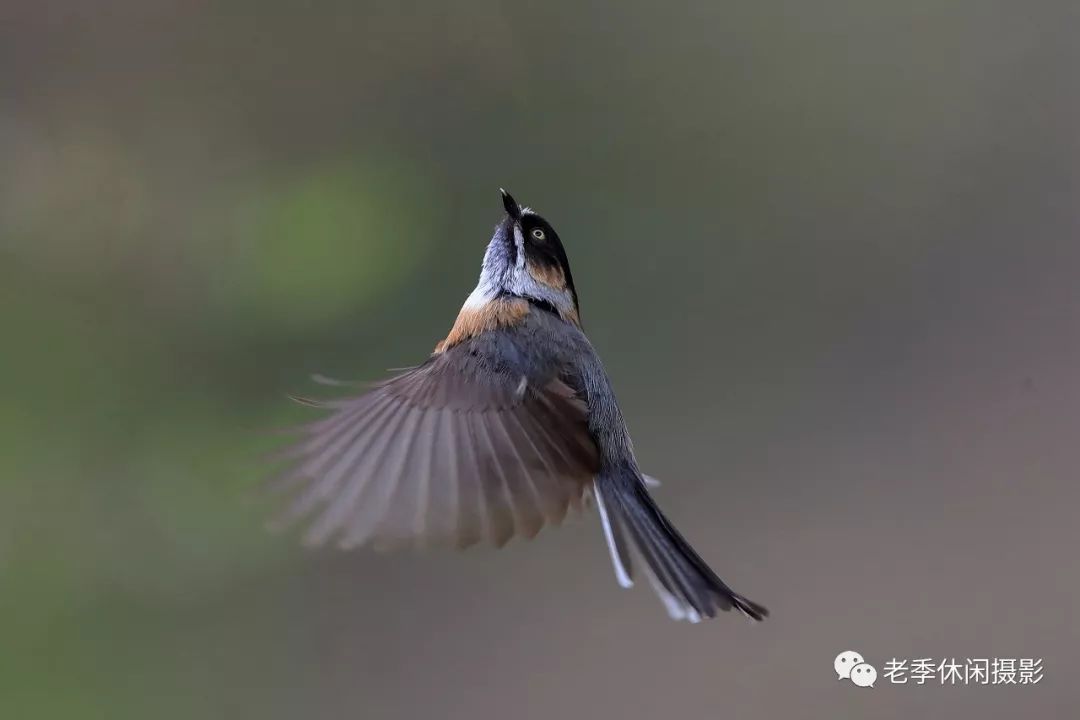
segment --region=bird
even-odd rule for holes
[[[327,400],[294,399],[324,411],[324,416],[291,429],[298,436],[275,456],[287,465],[270,481],[273,488],[289,495],[276,524],[289,526],[306,521],[305,544],[384,549],[447,546],[462,549],[482,542],[500,548],[514,536],[531,540],[544,526],[560,525],[571,509],[596,506],[618,585],[632,587],[641,570],[671,618],[695,623],[733,608],[755,622],[768,616],[767,608],[740,595],[723,582],[661,511],[648,490],[658,483],[639,469],[628,429],[605,368],[583,329],[578,295],[564,245],[550,222],[500,189],[504,213],[485,249],[478,283],[461,308],[448,334],[422,363],[364,387],[361,393]]]

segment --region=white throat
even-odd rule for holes
[[[512,256],[506,242],[502,225],[497,230],[486,250],[478,283],[463,305],[463,309],[480,309],[503,293],[540,300],[553,306],[564,316],[576,315],[572,294],[567,290],[559,290],[538,281],[529,273],[526,264],[525,243],[520,226],[513,225],[514,252]]]

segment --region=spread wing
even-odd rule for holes
[[[287,524],[313,516],[305,541],[317,545],[334,538],[343,548],[369,544],[379,547],[443,545],[462,547],[485,541],[499,547],[515,535],[533,538],[545,523],[560,524],[570,506],[578,507],[597,469],[596,446],[587,432],[585,407],[570,388],[556,379],[535,388],[523,377],[492,370],[461,346],[433,357],[423,365],[377,385],[360,397],[309,403],[333,410],[329,416],[299,428],[302,438],[282,453],[292,463],[273,483],[294,495],[281,520]]]

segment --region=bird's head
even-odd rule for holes
[[[504,295],[520,297],[555,311],[567,321],[579,324],[578,298],[566,253],[558,235],[549,223],[529,208],[518,204],[510,194],[501,189],[505,217],[497,226],[485,253],[480,281],[466,304],[478,305]]]

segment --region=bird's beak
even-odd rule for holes
[[[521,208],[511,195],[506,191],[500,188],[503,204],[506,212],[513,221],[516,222],[520,220],[521,212]]]

